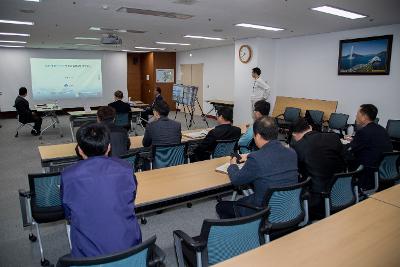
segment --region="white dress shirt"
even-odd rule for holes
[[[254,102],[264,99],[267,100],[270,94],[270,87],[262,78],[258,77],[258,78],[254,80],[253,85],[251,97],[251,100]]]

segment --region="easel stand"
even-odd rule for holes
[[[186,125],[187,129],[191,129],[192,125],[196,124],[195,123],[194,118],[194,114],[196,107],[196,103],[199,108],[201,112],[201,116],[203,121],[206,123],[207,127],[208,128],[209,128],[209,124],[208,123],[206,113],[205,115],[201,106],[197,97],[196,96],[195,100],[192,105],[189,105],[181,104],[183,107],[183,111],[185,118]],[[178,110],[179,104],[177,104],[175,115],[175,119],[176,121]]]

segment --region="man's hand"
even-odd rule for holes
[[[231,157],[230,164],[232,165],[233,164],[237,164],[237,160],[236,157]]]
[[[246,154],[241,154],[241,162],[243,162],[247,161],[247,158],[249,154],[248,153]]]
[[[348,141],[352,141],[353,139],[354,138],[350,135],[346,135],[345,134],[344,139]]]

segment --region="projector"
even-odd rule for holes
[[[104,35],[101,39],[101,44],[108,45],[118,45],[122,44],[122,39],[118,36],[114,34],[106,34],[108,35]]]

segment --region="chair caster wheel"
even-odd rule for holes
[[[32,242],[36,242],[37,238],[35,235],[31,234],[29,234],[29,240]]]
[[[147,224],[147,219],[143,217],[141,219],[141,224],[143,225]]]
[[[188,208],[191,208],[192,207],[192,203],[188,203],[186,204]]]
[[[41,260],[41,266],[51,266],[50,262],[46,259],[42,259],[44,260]]]
[[[18,137],[18,133],[16,133],[14,137],[18,138],[16,137]]]

